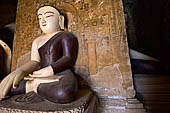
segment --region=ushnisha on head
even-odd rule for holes
[[[56,8],[52,6],[44,6],[40,7],[37,11],[37,14],[39,22],[40,27],[42,31],[46,34],[48,34],[56,32],[64,29],[64,16],[61,15],[60,11]]]

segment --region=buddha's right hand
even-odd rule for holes
[[[12,85],[15,86],[16,86],[23,77],[24,76],[24,72],[20,70],[17,70],[13,72],[8,75],[1,81],[0,86],[0,99],[1,101],[4,97],[5,99],[5,97],[8,93],[12,86]]]
[[[18,87],[20,82],[25,76],[26,75],[27,75],[24,71],[20,70],[19,70],[15,76],[13,83],[13,88],[17,88]]]

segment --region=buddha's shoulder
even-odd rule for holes
[[[72,32],[64,31],[61,33],[64,35],[74,35]]]
[[[67,39],[72,38],[76,38],[76,37],[72,32],[64,31],[62,34],[62,38],[66,39],[69,38]]]

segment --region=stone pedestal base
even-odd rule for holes
[[[100,99],[99,103],[98,112],[96,113],[146,113],[146,111],[143,107],[143,103],[142,105],[138,100],[134,98],[130,99],[124,99],[108,98],[100,98],[99,101]]]
[[[32,92],[25,94],[21,95],[17,95],[6,99],[2,101],[0,101],[0,113],[96,113],[97,99],[90,90],[86,89],[81,89],[83,90],[79,90],[76,100],[70,103],[66,104],[59,104],[50,102],[39,96],[36,93]]]

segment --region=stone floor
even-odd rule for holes
[[[143,104],[136,99],[135,98],[131,99],[124,99],[126,98],[122,99],[106,98],[99,98],[98,112],[96,113],[146,113],[146,111],[143,106]]]
[[[134,74],[133,76],[134,80],[134,84],[136,91],[136,96],[143,104],[144,102],[144,106],[147,110],[147,113],[170,113],[170,75],[160,75],[142,74]]]

